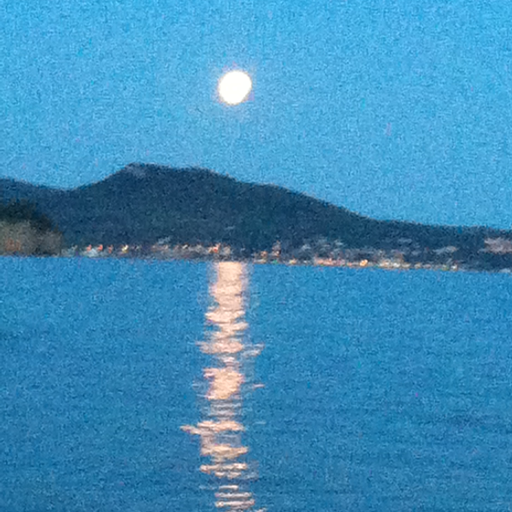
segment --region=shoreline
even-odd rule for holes
[[[185,262],[196,263],[219,262],[240,262],[255,265],[261,265],[295,267],[340,268],[348,268],[358,270],[382,270],[396,272],[423,270],[429,271],[454,273],[459,272],[467,273],[508,274],[512,275],[512,268],[478,268],[457,264],[414,263],[394,261],[371,262],[366,260],[356,261],[336,260],[325,258],[316,258],[312,260],[300,260],[292,258],[269,259],[265,260],[256,258],[235,258],[225,257],[221,258],[195,257],[160,257],[153,255],[111,254],[106,255],[72,254],[61,253],[52,255],[24,254],[7,254],[3,253],[0,257],[22,259],[34,258],[48,259],[105,260],[125,260],[155,262]]]

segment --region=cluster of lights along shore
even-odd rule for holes
[[[162,241],[148,247],[124,244],[119,246],[89,245],[84,248],[76,246],[63,250],[60,256],[69,257],[106,258],[135,258],[165,260],[222,261],[242,261],[261,264],[308,265],[330,267],[373,268],[392,270],[413,270],[472,271],[474,267],[458,262],[453,256],[455,247],[449,247],[436,250],[431,260],[409,260],[408,255],[400,250],[381,250],[338,248],[336,244],[320,243],[311,245],[307,244],[294,251],[283,253],[280,242],[276,242],[270,250],[262,250],[249,255],[241,256],[229,246],[221,243],[210,246],[182,244],[171,245]],[[502,267],[486,270],[512,274],[512,268]],[[492,245],[488,252],[493,252]]]

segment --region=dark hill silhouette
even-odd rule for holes
[[[331,241],[338,240],[348,247],[384,249],[398,248],[408,238],[415,247],[434,249],[452,245],[460,248],[462,255],[477,254],[485,245],[485,237],[512,237],[511,232],[481,227],[459,227],[433,226],[397,221],[380,221],[359,215],[348,210],[277,186],[244,183],[205,169],[176,169],[150,164],[131,164],[102,181],[70,190],[53,189],[10,180],[0,180],[0,197],[6,200],[13,198],[30,200],[60,228],[68,245],[102,244],[152,244],[163,238],[169,238],[170,243],[201,243],[207,245],[221,242],[246,253],[270,248],[279,239],[284,250],[323,238]]]

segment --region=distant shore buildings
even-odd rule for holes
[[[458,258],[459,249],[453,245],[434,250],[420,250],[411,243],[398,249],[385,250],[369,248],[345,248],[340,241],[329,242],[323,239],[302,245],[298,248],[284,251],[278,241],[268,250],[257,251],[251,254],[247,254],[220,243],[208,246],[200,244],[171,244],[169,239],[163,239],[152,245],[131,244],[87,246],[82,248],[75,246],[62,251],[62,256],[96,258],[137,258],[161,260],[218,261],[244,261],[256,264],[281,264],[293,266],[308,266],[366,268],[376,268],[390,270],[401,270],[422,269],[448,271],[481,270],[491,270],[512,273],[512,264],[498,268],[479,268],[474,261],[468,263]],[[512,244],[508,240],[490,239],[486,241],[486,249],[479,252],[483,259],[487,255],[494,255],[512,257]]]

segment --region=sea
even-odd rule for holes
[[[251,265],[246,263],[0,257],[0,512],[198,512],[209,511],[292,512],[512,511],[512,276],[501,274]]]

